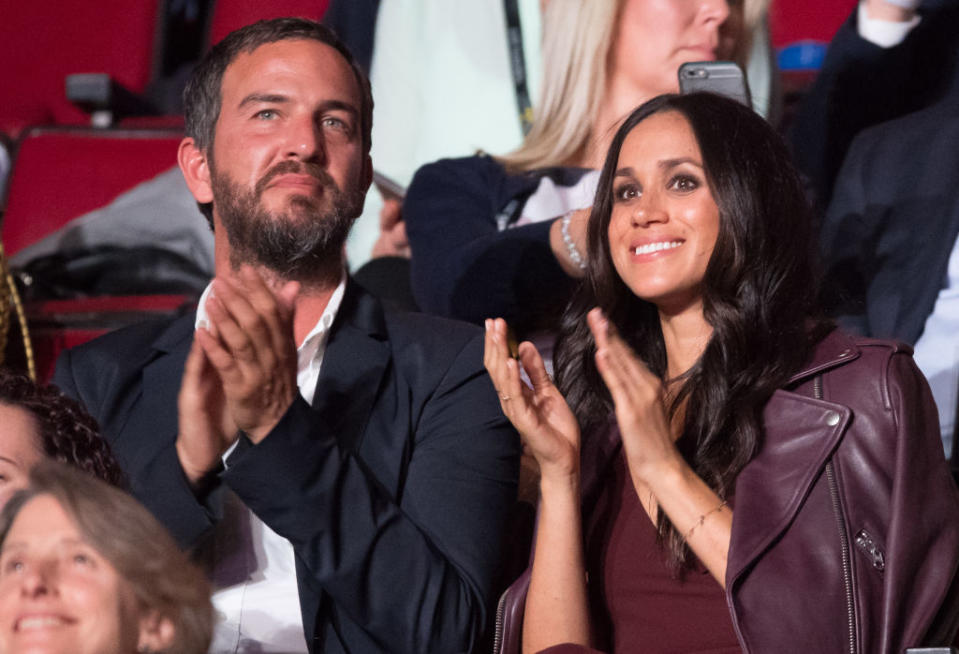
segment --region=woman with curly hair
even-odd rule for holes
[[[14,492],[26,486],[30,469],[43,459],[53,459],[78,468],[114,486],[126,488],[127,484],[125,476],[112,454],[108,443],[100,436],[97,423],[78,403],[62,394],[55,386],[36,384],[24,375],[5,369],[0,369],[0,508]]]
[[[906,345],[846,335],[816,316],[811,227],[801,183],[781,138],[752,110],[712,94],[658,96],[635,110],[616,133],[605,161],[589,222],[586,276],[564,316],[556,358],[557,384],[553,385],[533,344],[521,343],[518,362],[510,357],[504,320],[487,320],[486,363],[504,410],[540,465],[540,511],[522,635],[524,651],[585,652],[597,647],[613,652],[902,652],[906,647],[949,644],[956,634],[956,575],[959,568],[959,497],[943,457],[932,396]],[[520,363],[533,383],[530,389],[520,379]]]

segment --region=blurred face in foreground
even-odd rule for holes
[[[132,654],[149,642],[152,618],[142,611],[131,587],[108,561],[86,542],[73,519],[51,495],[40,495],[29,500],[22,508],[14,521],[0,550],[0,650],[5,654]]]

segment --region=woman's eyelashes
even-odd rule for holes
[[[694,175],[687,173],[680,173],[667,178],[664,185],[666,189],[672,191],[684,194],[694,192],[702,186],[702,182],[700,178]],[[642,196],[642,188],[640,184],[636,182],[622,182],[614,187],[614,200],[617,202],[627,202],[638,198]]]
[[[616,186],[614,190],[614,200],[617,202],[626,202],[638,198],[642,195],[642,190],[639,184],[632,182],[623,182]]]
[[[672,176],[666,188],[683,193],[688,193],[697,190],[701,185],[700,180],[695,176],[685,173]]]

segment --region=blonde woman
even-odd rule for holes
[[[758,23],[768,0],[709,0],[550,0],[543,14],[543,82],[532,129],[519,150],[498,159],[485,155],[437,162],[423,167],[412,181],[403,209],[412,251],[412,286],[419,305],[425,311],[477,322],[489,315],[504,315],[521,333],[547,329],[568,298],[572,280],[582,275],[586,210],[591,205],[602,160],[617,125],[634,107],[655,96],[678,90],[677,69],[683,62],[734,58],[743,62],[750,43],[742,36]]]

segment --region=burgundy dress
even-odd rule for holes
[[[608,470],[597,503],[584,517],[587,528],[587,565],[594,630],[603,647],[616,654],[630,653],[735,654],[740,650],[722,588],[701,564],[687,571],[682,580],[676,578],[667,567],[665,554],[656,542],[656,528],[641,504],[628,473],[624,455],[620,450]],[[597,651],[578,646],[561,645],[543,651],[552,654],[571,654]]]

